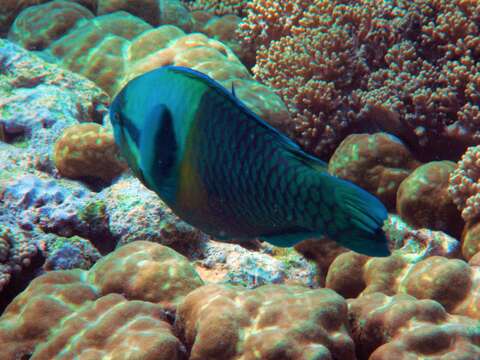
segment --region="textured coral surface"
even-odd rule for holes
[[[0,319],[0,338],[2,359],[13,359],[31,354],[33,359],[53,359],[56,355],[68,358],[86,353],[95,358],[108,357],[126,359],[183,359],[184,347],[173,334],[167,321],[177,305],[187,293],[203,283],[186,259],[171,249],[155,243],[139,241],[125,246],[102,259],[90,271],[76,270],[53,271],[36,279],[9,305]]]
[[[441,230],[458,237],[462,230],[464,224],[449,192],[449,177],[455,168],[455,163],[448,161],[434,161],[423,165],[417,168],[405,179],[401,183],[397,192],[397,211],[400,216],[411,225],[418,228],[428,228],[434,230]]]
[[[351,252],[347,252],[337,257],[329,269],[326,286],[336,291],[347,298],[352,298],[376,292],[381,292],[387,295],[402,294],[408,294],[420,299],[432,299],[442,304],[449,313],[467,316],[480,320],[480,284],[479,267],[470,265],[460,259],[449,259],[442,256],[431,256],[421,260],[398,252],[388,258],[371,258]]]
[[[95,13],[75,3],[64,1],[55,1],[27,8],[20,13],[10,30],[9,37],[29,49],[42,50],[43,56],[91,79],[111,95],[115,95],[128,80],[158,66],[169,65],[187,66],[205,72],[226,87],[231,88],[234,81],[237,96],[244,101],[257,113],[275,126],[284,127],[289,119],[288,113],[280,98],[267,87],[254,80],[248,70],[239,60],[231,48],[219,41],[224,41],[235,49],[240,56],[252,63],[252,58],[245,49],[239,46],[235,33],[235,29],[240,21],[239,17],[232,15],[212,18],[211,20],[195,24],[193,17],[178,0],[153,1],[149,0],[126,1],[122,0],[101,0],[95,3]],[[227,7],[243,6],[242,2],[233,2],[229,5],[218,2],[223,11],[216,13],[221,14],[228,13]],[[193,28],[203,33],[185,34]]]
[[[202,281],[187,259],[170,248],[147,241],[137,241],[120,248],[97,262],[89,272],[88,279],[98,289],[101,294],[120,293],[128,299],[139,299],[160,304],[166,309],[173,311],[184,296],[197,287],[203,285]]]
[[[82,20],[94,18],[94,16],[89,10],[82,6],[73,2],[61,1],[53,1],[25,9],[16,19],[9,31],[8,39],[17,43],[29,50],[41,50],[49,46],[51,42],[59,38],[78,23]]]
[[[367,134],[354,134],[350,135],[343,140],[337,148],[330,159],[328,169],[331,174],[349,180],[374,194],[390,209],[395,209],[397,191],[400,184],[420,163],[416,160],[406,146],[397,138],[386,133],[376,133],[371,135]]]
[[[473,360],[480,359],[480,146],[480,67],[480,2],[472,0],[218,0],[0,0],[0,42],[0,360],[36,359],[275,360],[394,360],[398,359]],[[328,172],[353,182],[377,196],[391,212],[383,226],[392,256],[375,259],[355,253],[321,236],[304,241],[293,248],[278,248],[254,238],[237,243],[219,242],[178,218],[153,191],[147,190],[118,157],[107,112],[112,97],[133,77],[166,64],[194,68],[214,78],[261,117],[288,134],[310,153],[329,160]]]
[[[480,146],[476,146],[468,148],[468,149],[457,164],[456,168],[452,173],[450,177],[450,183],[449,190],[454,202],[462,213],[461,214],[464,220],[468,222],[475,222],[480,215]]]
[[[349,310],[352,327],[352,335],[357,345],[356,352],[360,359],[382,360],[395,359],[401,360],[426,358],[431,359],[457,359],[466,360],[480,357],[480,329],[478,322],[467,317],[449,315],[439,303],[429,300],[416,300],[413,296],[403,295],[388,296],[380,293],[373,293],[368,295],[349,301]]]
[[[347,306],[345,300],[329,289],[310,290],[303,287],[267,285],[254,290],[246,290],[240,287],[213,285],[206,285],[195,290],[188,295],[178,309],[175,327],[190,350],[190,359],[314,359],[355,359],[354,346],[348,328]]]
[[[413,147],[415,153],[423,158],[432,159],[439,155],[448,159],[456,159],[468,146],[480,142],[478,129],[479,119],[479,53],[478,49],[480,28],[478,14],[480,5],[476,1],[446,0],[427,1],[423,0],[406,1],[364,0],[354,2],[341,0],[287,1],[253,0],[248,6],[248,14],[240,31],[246,45],[257,49],[257,61],[253,70],[257,79],[272,87],[286,103],[293,116],[289,133],[308,150],[320,156],[327,157],[345,136],[355,129],[368,130],[375,129],[394,133]]]
[[[54,159],[56,167],[62,175],[68,178],[78,178],[87,177],[98,178],[108,181],[114,178],[127,168],[126,163],[119,159],[119,152],[111,132],[99,125],[94,123],[87,123],[74,125],[66,129],[55,144],[54,153]]]
[[[184,358],[184,347],[174,335],[161,306],[143,301],[128,301],[123,296],[116,294],[110,294],[93,301],[89,301],[72,314],[63,319],[60,325],[54,330],[52,335],[36,349],[31,359],[38,360],[49,360],[55,358],[65,358],[88,357],[92,359],[131,359],[154,360],[178,360]]]

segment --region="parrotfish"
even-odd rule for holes
[[[386,256],[390,254],[382,227],[387,215],[386,209],[376,197],[350,182],[330,175],[323,161],[303,151],[298,144],[260,118],[237,98],[234,93],[203,73],[185,67],[167,66],[150,71],[130,81],[115,97],[109,109],[115,140],[133,172],[145,186],[155,192],[181,219],[217,239],[226,241],[258,238],[277,246],[288,247],[308,238],[321,238],[325,235],[345,247],[370,256]]]

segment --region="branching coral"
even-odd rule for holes
[[[377,129],[395,133],[427,159],[440,154],[448,158],[456,158],[469,145],[480,142],[480,110],[477,104],[480,97],[480,64],[480,32],[479,3],[459,0],[425,0],[403,1],[368,0],[354,1],[343,0],[303,2],[288,6],[273,6],[269,0],[254,0],[249,7],[249,14],[240,30],[245,43],[258,49],[256,65],[253,70],[257,78],[276,90],[286,103],[293,116],[290,133],[303,147],[319,156],[327,157],[343,137],[352,131]],[[446,140],[451,144],[448,148],[444,146]]]
[[[450,181],[449,191],[462,216],[465,221],[470,222],[474,221],[480,216],[480,146],[476,146],[469,148],[458,163],[456,168],[450,176],[449,183]]]
[[[244,14],[246,8],[249,0],[193,0],[182,0],[182,1],[190,11],[201,10],[209,11],[217,15],[235,14],[240,16]]]

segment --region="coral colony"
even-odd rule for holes
[[[467,0],[0,0],[0,360],[110,359],[115,360],[333,360],[480,359],[480,1]]]

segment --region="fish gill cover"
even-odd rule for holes
[[[0,360],[21,359],[109,358],[116,359],[385,359],[480,359],[480,170],[479,109],[480,3],[476,0],[312,0],[188,1],[166,0],[0,0],[0,284]],[[221,242],[180,219],[156,194],[143,186],[121,160],[107,113],[112,99],[131,79],[165,65],[189,67],[211,77],[263,120],[288,135],[308,153],[328,161],[327,173],[354,183],[380,199],[390,213],[383,227],[393,254],[382,259],[352,252],[325,238],[306,239],[293,248],[280,248],[256,240],[240,244]],[[233,183],[254,177],[232,173],[226,179]],[[319,194],[304,194],[309,201]],[[279,184],[288,176],[278,176]]]

